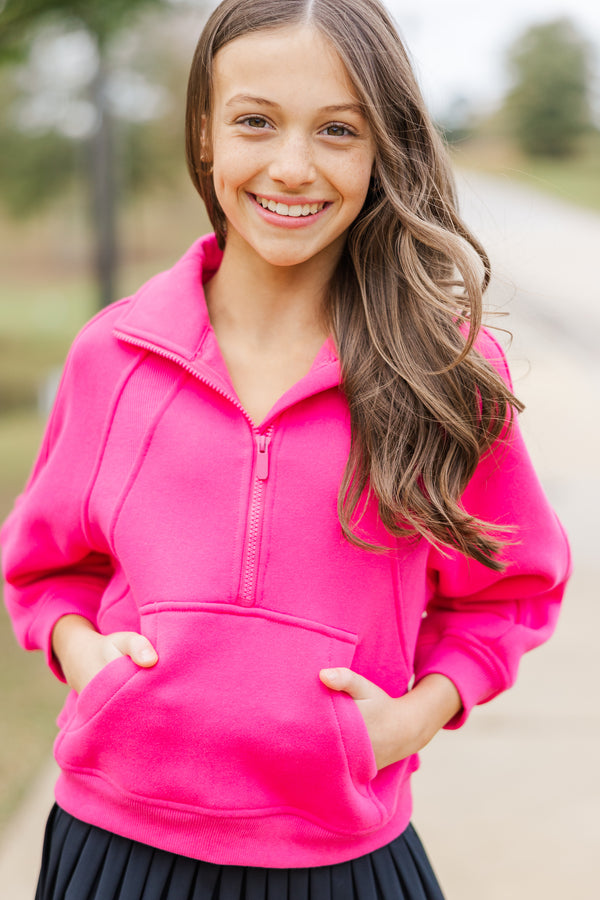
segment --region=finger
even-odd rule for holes
[[[158,656],[155,649],[146,637],[136,632],[120,632],[110,636],[113,644],[122,654],[130,657],[135,664],[144,667],[149,667],[155,665],[158,660]]]
[[[319,675],[322,682],[332,689],[346,692],[356,700],[363,699],[368,699],[373,697],[381,690],[367,679],[348,668],[343,667],[324,669],[320,671]]]

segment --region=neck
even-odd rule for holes
[[[223,328],[243,334],[247,340],[257,345],[267,345],[273,342],[289,341],[295,343],[306,337],[325,339],[329,331],[324,310],[327,287],[338,260],[313,258],[304,263],[292,266],[273,266],[253,252],[248,254],[245,247],[238,247],[239,242],[232,234],[227,241],[221,266],[214,277],[204,286],[211,322],[217,333]]]

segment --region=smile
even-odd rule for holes
[[[318,213],[326,206],[326,202],[320,202],[308,204],[301,204],[289,205],[256,195],[253,195],[256,202],[266,209],[281,216],[297,218],[310,216]]]

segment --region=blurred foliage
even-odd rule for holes
[[[120,240],[117,234],[118,210],[133,196],[157,183],[174,183],[184,167],[183,115],[187,64],[179,40],[169,41],[169,26],[175,21],[173,0],[32,0],[7,0],[3,8],[0,40],[0,136],[4,151],[0,177],[0,190],[6,212],[15,217],[30,216],[62,196],[77,182],[87,187],[88,231],[100,306],[115,299]],[[177,0],[178,6],[201,11],[204,0]]]
[[[528,187],[557,197],[562,200],[600,213],[600,133],[594,132],[585,136],[577,143],[575,155],[567,157],[531,156],[524,154],[512,140],[506,138],[506,132],[500,133],[486,122],[466,139],[452,144],[450,148],[455,166],[501,176],[522,183]]]
[[[522,150],[531,156],[566,157],[576,152],[578,139],[592,127],[590,96],[590,87],[592,76],[592,50],[586,39],[567,17],[530,27],[509,49],[508,62],[513,78],[513,87],[505,99],[505,107],[512,132]]]
[[[88,31],[96,36],[100,44],[105,44],[113,35],[132,22],[136,14],[142,9],[164,5],[164,0],[80,0],[6,0],[2,14],[2,29],[0,33],[0,59],[13,61],[24,53],[31,28],[36,27],[48,20],[77,23],[86,27]]]
[[[0,190],[5,208],[11,215],[24,216],[34,214],[63,193],[73,179],[89,179],[91,126],[87,133],[73,135],[64,132],[59,123],[24,127],[19,122],[19,114],[27,101],[27,69],[37,50],[36,40],[47,38],[48,43],[85,26],[104,41],[110,36],[115,40],[131,26],[134,14],[145,9],[168,9],[166,0],[131,0],[127,2],[83,0],[8,0],[3,12],[0,33],[0,60],[13,64],[0,69],[0,142],[3,147],[3,163],[0,169]],[[127,59],[128,74],[134,73],[143,84],[162,91],[163,103],[155,115],[127,117],[127,112],[115,116],[115,173],[120,202],[126,202],[129,196],[156,182],[169,182],[183,166],[183,100],[181,93],[185,80],[185,64],[149,23],[138,20],[136,30],[144,35]],[[71,100],[89,99],[89,85],[84,84],[79,91],[72,90]],[[167,102],[174,86],[180,93],[179,105]],[[108,48],[109,69],[116,69]]]

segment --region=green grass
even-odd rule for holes
[[[510,177],[530,187],[555,196],[567,202],[600,212],[600,137],[590,138],[584,143],[576,156],[564,160],[525,157],[506,141],[497,137],[477,137],[452,147],[453,158],[457,166]]]
[[[18,410],[0,416],[0,514],[3,520],[10,508],[14,499],[15,487],[20,488],[24,483],[29,473],[34,456],[41,440],[44,426],[44,419],[34,411]]]
[[[73,336],[93,311],[91,285],[78,281],[57,285],[4,283],[0,292],[0,409],[5,410],[35,406],[40,389],[49,373],[61,366]]]

